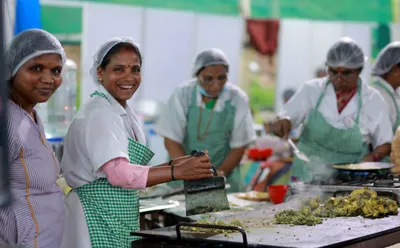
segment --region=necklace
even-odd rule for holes
[[[210,126],[212,119],[214,111],[214,106],[215,108],[216,102],[210,113],[209,119],[205,130],[203,135],[200,134],[200,129],[202,118],[202,107],[200,107],[199,117],[197,125],[197,139],[201,141],[205,140],[208,134],[208,130]]]

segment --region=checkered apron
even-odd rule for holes
[[[82,204],[86,218],[92,248],[126,248],[131,247],[131,242],[140,238],[138,237],[129,236],[131,232],[140,230],[139,215],[139,190],[130,190],[112,186],[105,178],[100,178],[91,183],[76,189],[74,189],[77,193]],[[130,163],[143,165],[147,165],[155,154],[145,146],[128,137],[129,142],[128,147],[128,151]],[[91,96],[97,95],[109,100],[103,93],[95,91]]]

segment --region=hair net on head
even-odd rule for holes
[[[208,66],[215,65],[223,65],[227,67],[228,70],[229,68],[229,64],[228,60],[223,52],[219,49],[215,48],[210,48],[212,49],[208,49],[204,50],[197,55],[194,64],[194,66],[192,74],[194,77],[198,75],[199,72],[203,69]]]
[[[97,71],[98,68],[102,63],[105,57],[112,48],[117,45],[121,43],[124,43],[131,44],[134,49],[138,52],[140,57],[141,57],[140,52],[139,45],[132,40],[134,39],[127,37],[116,37],[109,40],[104,43],[99,47],[98,48],[93,56],[93,65],[91,69],[90,70],[90,74],[95,82],[95,83],[100,84],[102,84],[101,83],[98,78]]]
[[[8,79],[14,77],[18,71],[26,62],[35,57],[40,56],[44,54],[50,54],[55,53],[60,55],[64,64],[66,60],[65,52],[60,42],[51,34],[43,30],[39,29],[30,29],[20,33],[13,38],[5,53],[6,75]]]
[[[363,67],[366,60],[362,49],[355,41],[348,37],[344,37],[338,41],[330,48],[328,52],[326,61],[326,65],[330,67],[342,67],[352,69],[357,69]]]
[[[383,49],[382,49],[378,55],[377,59],[374,64],[372,70],[372,74],[378,76],[383,75],[387,73],[391,70],[393,66],[399,64],[400,62],[400,44],[399,40],[394,42],[390,43]]]

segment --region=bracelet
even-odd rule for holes
[[[174,181],[176,180],[174,176],[174,165],[171,165],[171,180]]]
[[[377,154],[372,154],[371,156],[373,161],[375,162],[379,162],[381,159],[379,155]]]
[[[175,159],[171,159],[168,163],[168,165],[172,166],[172,164],[174,160]]]

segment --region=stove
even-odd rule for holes
[[[314,192],[320,192],[334,196],[355,190],[363,187],[367,187],[376,191],[381,195],[390,196],[400,203],[400,175],[394,175],[389,173],[385,173],[381,171],[374,172],[358,171],[338,171],[334,174],[329,176],[323,175],[315,175],[311,181],[305,184],[303,189],[308,193]]]
[[[312,181],[309,183],[312,185],[326,185],[349,186],[373,187],[386,188],[400,188],[400,176],[391,174],[384,174],[377,172],[358,172],[340,171],[335,174],[331,176],[318,175],[314,176]]]

